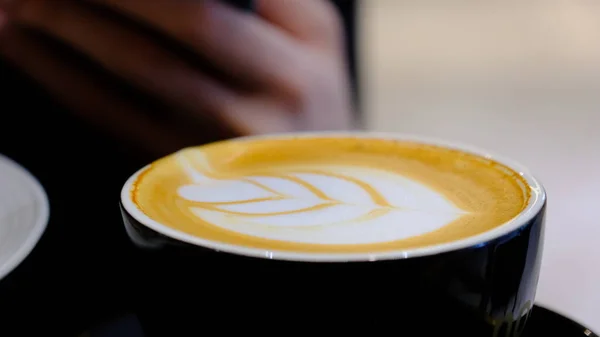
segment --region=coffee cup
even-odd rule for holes
[[[121,209],[128,236],[144,250],[143,279],[132,286],[148,334],[175,336],[205,333],[306,333],[426,336],[520,337],[534,304],[542,251],[546,194],[540,182],[519,164],[471,146],[407,135],[366,132],[327,133],[323,132],[244,137],[181,150],[144,167],[130,177],[121,191]]]

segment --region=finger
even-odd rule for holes
[[[7,13],[10,0],[0,0],[0,28],[1,30],[3,26],[5,26],[8,21]]]
[[[235,104],[230,105],[227,109],[222,112],[226,119],[238,127],[235,129],[244,130],[246,134],[252,134],[256,135],[263,134],[288,132],[296,130],[301,130],[300,116],[297,114],[284,113],[289,110],[285,103],[275,100],[271,97],[267,96],[254,96],[239,101]]]
[[[9,25],[0,37],[0,54],[23,70],[31,77],[44,87],[70,110],[74,112],[81,118],[130,142],[135,146],[140,147],[155,155],[163,155],[191,144],[191,140],[160,122],[154,121],[148,118],[129,102],[117,96],[109,90],[99,81],[88,76],[70,63],[63,53],[59,53],[36,37]]]
[[[0,8],[0,30],[4,27],[7,22],[8,22],[6,13]]]
[[[336,9],[330,1],[320,0],[258,0],[257,5],[257,13],[273,24],[284,29],[298,38],[307,42],[324,48],[335,49],[339,49],[343,41],[342,28],[341,19]]]
[[[112,72],[155,94],[165,98],[172,103],[199,117],[199,112],[211,114],[217,119],[217,113],[224,109],[224,105],[232,104],[237,98],[235,93],[222,86],[182,60],[156,44],[148,37],[128,28],[123,24],[106,16],[99,15],[91,8],[77,1],[54,1],[32,0],[20,8],[17,15],[21,22],[42,30],[64,41],[90,57]],[[217,124],[225,121],[212,121]]]
[[[187,45],[206,58],[211,64],[234,77],[249,79],[253,82],[292,95],[298,94],[299,88],[304,89],[302,69],[303,62],[300,47],[295,39],[291,38],[289,34],[266,21],[222,3],[218,0],[188,1],[158,0],[88,0],[100,4],[107,5],[114,9],[143,21]]]

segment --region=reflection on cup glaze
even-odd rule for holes
[[[527,321],[530,315],[531,311],[533,307],[531,301],[527,301],[521,308],[517,317],[514,317],[510,312],[500,319],[491,317],[486,317],[487,322],[492,325],[493,329],[492,337],[511,337],[520,336],[523,332]]]

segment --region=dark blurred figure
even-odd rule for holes
[[[151,0],[0,0],[0,151],[27,167],[43,184],[50,198],[51,218],[47,232],[29,259],[6,279],[0,282],[0,305],[3,336],[29,336],[35,332],[68,334],[130,309],[135,296],[129,292],[131,286],[143,281],[141,269],[144,264],[124,233],[118,208],[119,189],[129,175],[150,161],[183,147],[241,135],[291,131],[348,129],[355,126],[354,17],[355,1],[343,0],[332,3],[325,0],[257,0],[256,13],[246,13],[212,0],[195,1]],[[9,332],[12,326],[18,327],[18,333]]]

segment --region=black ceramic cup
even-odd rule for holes
[[[331,255],[305,256],[208,243],[151,222],[134,210],[128,200],[135,174],[124,187],[120,206],[129,237],[139,246],[144,262],[131,268],[138,268],[141,276],[139,283],[129,285],[138,303],[141,320],[149,336],[209,336],[231,333],[283,335],[298,334],[364,335],[429,336],[518,337],[523,330],[533,308],[542,252],[546,195],[540,183],[521,166],[483,151],[436,141],[438,145],[458,149],[496,161],[518,172],[527,183],[532,195],[527,207],[511,221],[484,233],[445,244],[378,254]]]

